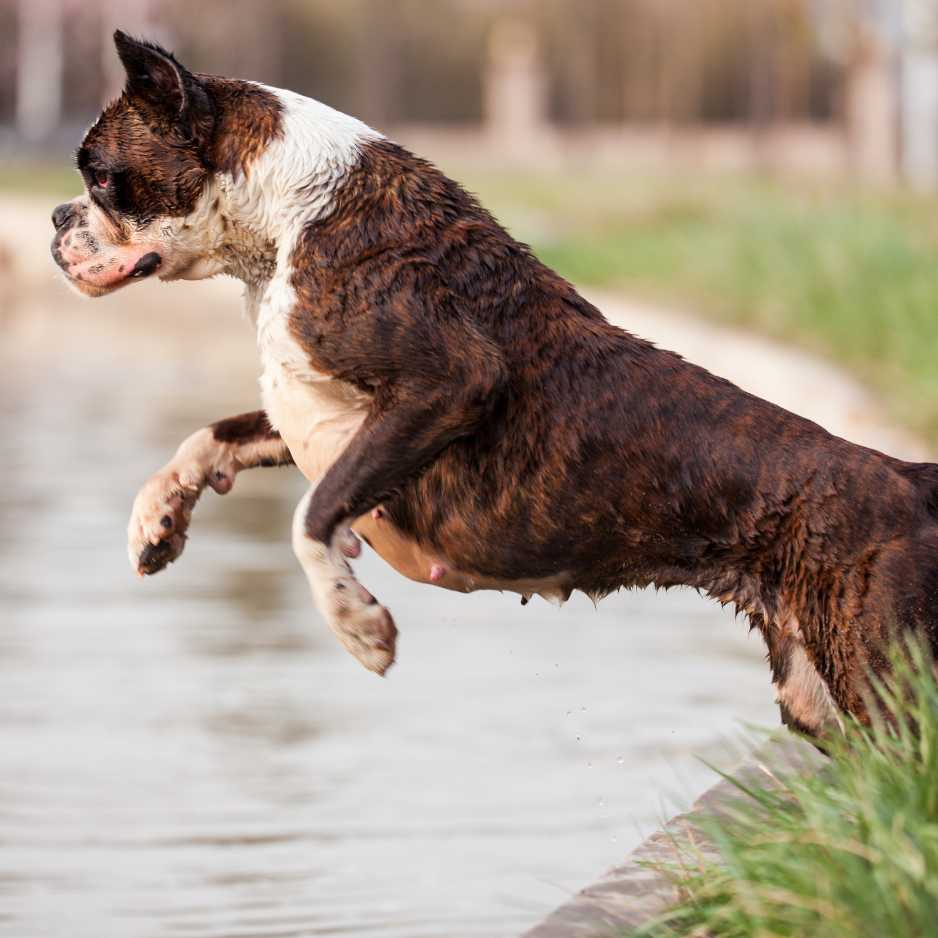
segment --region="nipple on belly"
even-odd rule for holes
[[[429,575],[430,582],[436,583],[441,581],[447,572],[444,565],[437,563],[431,564]]]

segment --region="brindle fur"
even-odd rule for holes
[[[888,640],[907,632],[922,632],[938,652],[938,465],[906,463],[850,443],[606,322],[601,313],[514,239],[459,185],[394,143],[366,142],[327,214],[303,230],[291,258],[296,302],[289,328],[316,371],[348,383],[368,395],[368,416],[310,497],[305,527],[313,541],[327,545],[338,528],[377,507],[399,542],[482,584],[550,581],[563,594],[578,588],[596,599],[623,587],[688,585],[743,611],[765,639],[785,721],[814,734],[825,729],[821,714],[804,711],[806,697],[865,719],[865,673],[885,670]],[[246,172],[280,131],[278,105],[253,86],[186,73],[162,49],[171,66],[157,81],[188,103],[183,127],[154,104],[147,84],[133,81],[134,50],[123,51],[131,78],[127,91],[88,135],[78,164],[101,163],[127,176],[112,195],[117,218],[186,213],[210,171]],[[211,430],[218,445],[275,438],[263,412],[220,422]]]
[[[839,709],[863,716],[864,669],[883,670],[886,640],[904,630],[925,630],[934,646],[938,632],[938,465],[908,464],[834,437],[815,424],[738,389],[734,385],[611,325],[571,287],[508,235],[471,196],[428,164],[391,143],[368,144],[332,215],[310,226],[293,257],[299,302],[291,326],[316,368],[369,390],[374,400],[368,423],[326,475],[311,502],[308,521],[311,536],[324,541],[343,517],[360,515],[380,502],[399,530],[461,570],[501,581],[564,575],[569,586],[598,598],[622,587],[691,585],[746,612],[766,638],[775,680],[784,684],[789,643],[801,641]],[[801,626],[797,638],[782,625],[793,618]]]
[[[246,443],[264,440],[280,440],[280,434],[272,428],[265,411],[254,411],[218,421],[210,426],[214,439],[222,443]]]
[[[112,213],[116,223],[126,218],[140,225],[160,216],[184,216],[192,211],[211,172],[229,173],[235,178],[250,171],[250,166],[280,132],[280,103],[260,86],[208,75],[191,75],[172,55],[154,44],[137,42],[119,33],[115,38],[118,51],[128,73],[127,87],[119,98],[107,106],[86,137],[76,155],[77,166],[89,183],[92,170],[105,169],[112,175],[108,193],[97,193],[99,206]]]

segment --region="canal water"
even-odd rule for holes
[[[243,474],[227,497],[208,494],[196,510],[185,555],[153,580],[137,581],[125,558],[124,533],[133,493],[185,435],[206,422],[256,406],[256,367],[250,332],[230,287],[145,285],[94,303],[77,300],[51,281],[0,316],[0,930],[2,938],[250,938],[357,935],[391,938],[505,938],[517,934],[626,854],[659,820],[686,804],[714,778],[700,758],[724,764],[743,723],[777,724],[761,640],[728,612],[690,592],[619,594],[595,606],[579,595],[560,611],[537,598],[524,608],[515,596],[490,593],[463,597],[403,580],[367,551],[357,566],[363,582],[392,610],[400,629],[399,662],[384,680],[366,672],[340,648],[313,608],[289,545],[290,516],[304,486],[292,470],[270,469]]]

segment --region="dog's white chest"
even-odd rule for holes
[[[297,465],[311,482],[318,481],[346,447],[365,418],[370,402],[369,397],[349,384],[321,373],[312,368],[304,351],[286,328],[286,318],[281,316],[258,324],[258,343],[263,371],[260,380],[262,401],[271,425],[278,430],[290,450]]]

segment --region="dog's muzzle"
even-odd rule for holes
[[[100,296],[132,281],[145,279],[163,267],[163,257],[154,243],[109,243],[87,227],[87,210],[77,200],[57,206],[52,213],[52,223],[56,231],[51,246],[52,256],[72,284],[87,295]]]

